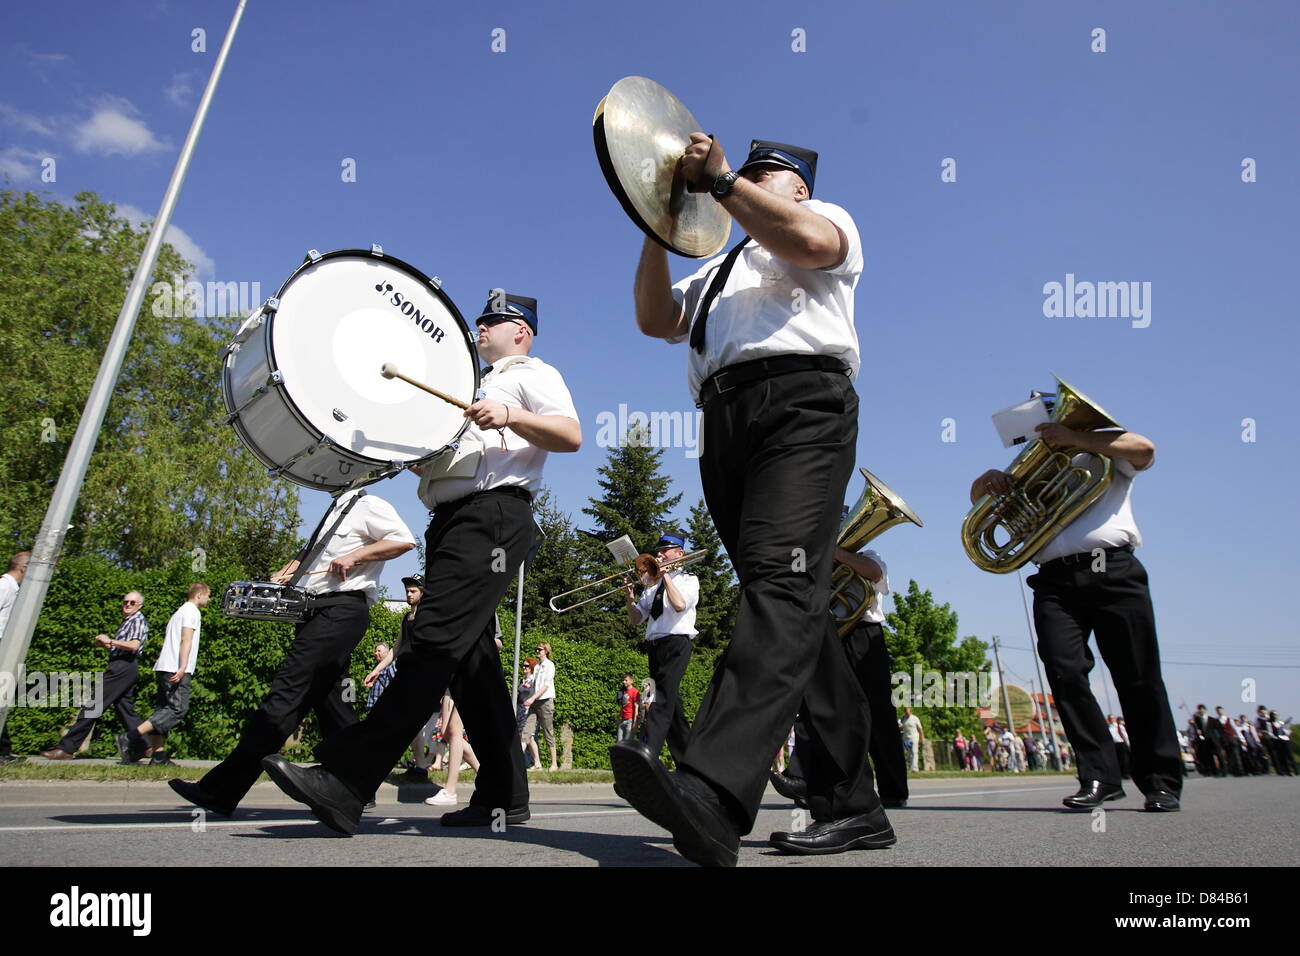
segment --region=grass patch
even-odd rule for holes
[[[38,763],[29,761],[18,765],[0,768],[0,781],[51,781],[114,782],[167,781],[176,777],[192,781],[197,780],[210,768],[206,766],[188,766],[184,765],[164,766],[106,764],[72,761]],[[561,784],[613,783],[613,772],[598,770],[542,771],[527,774],[530,782]],[[388,775],[386,782],[397,785],[407,785],[408,781],[400,779],[400,771]],[[445,783],[446,772],[432,772],[430,780],[439,784]],[[473,771],[463,771],[458,779],[467,783],[474,781],[475,775]],[[263,773],[258,782],[269,780]]]
[[[36,763],[28,762],[19,765],[0,768],[0,782],[13,780],[111,782],[165,781],[178,777],[188,780],[197,780],[209,768],[182,765],[164,766],[105,764],[68,762]]]

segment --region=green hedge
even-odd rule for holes
[[[167,620],[184,600],[188,585],[201,579],[212,588],[213,600],[203,612],[200,648],[189,714],[167,740],[171,756],[184,759],[223,759],[234,747],[247,717],[258,706],[293,638],[291,625],[230,619],[219,612],[220,598],[229,582],[249,577],[237,567],[210,560],[202,574],[192,570],[188,558],[156,570],[129,573],[93,556],[62,559],[53,578],[26,662],[26,672],[91,672],[105,669],[108,655],[93,643],[95,633],[113,633],[120,623],[120,597],[129,589],[145,595],[144,611],[150,625],[149,639],[141,660],[141,677],[135,689],[136,709],[143,719],[151,712],[156,682],[151,667],[160,650]],[[615,699],[623,672],[631,672],[638,683],[648,674],[646,655],[635,648],[608,648],[568,639],[558,628],[561,617],[525,628],[523,650],[528,657],[538,639],[551,642],[556,666],[556,732],[567,723],[574,733],[574,767],[586,769],[606,768],[619,717]],[[52,747],[76,714],[76,708],[13,707],[6,722],[17,753],[31,754]],[[356,712],[363,714],[366,692],[360,681],[373,665],[373,646],[395,641],[401,618],[378,603],[371,610],[370,628],[351,658],[350,672],[357,685]],[[682,694],[688,721],[692,719],[710,680],[717,652],[697,651],[682,682]],[[113,736],[123,728],[111,709],[100,718],[89,753],[96,757],[116,757]],[[294,759],[310,760],[310,749],[320,738],[311,715],[302,728],[301,744],[285,752]],[[503,669],[509,683],[513,662],[513,618],[503,610]]]

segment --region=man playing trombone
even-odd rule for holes
[[[656,545],[655,554],[661,568],[668,566],[670,570],[641,574],[643,590],[640,600],[634,599],[633,585],[627,584],[624,594],[629,622],[635,626],[645,621],[650,676],[655,682],[657,698],[646,719],[646,744],[657,758],[666,740],[674,762],[680,763],[684,756],[690,730],[679,693],[679,685],[690,661],[692,640],[697,633],[695,621],[699,592],[699,578],[680,567],[670,567],[685,558],[684,539],[677,531],[662,534]]]

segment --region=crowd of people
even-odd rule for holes
[[[1200,775],[1220,777],[1269,774],[1270,770],[1279,775],[1296,775],[1296,765],[1292,746],[1290,722],[1282,720],[1276,711],[1259,704],[1254,721],[1241,714],[1234,718],[1227,714],[1222,706],[1217,706],[1213,715],[1209,714],[1205,705],[1201,703],[1188,722],[1185,733],[1181,734],[1185,748],[1192,754],[1197,771]]]

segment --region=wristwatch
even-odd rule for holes
[[[735,182],[739,177],[735,171],[729,171],[722,174],[715,179],[710,189],[710,193],[716,200],[720,200],[729,195],[733,188]]]

